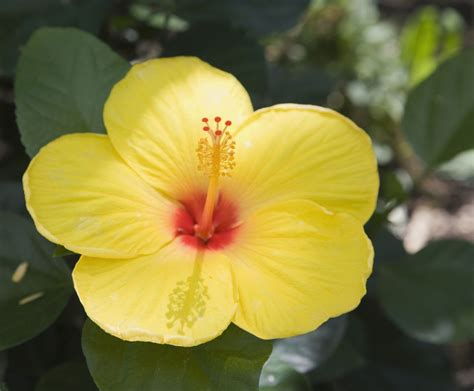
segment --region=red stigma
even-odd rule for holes
[[[204,117],[203,119],[202,117],[202,122],[208,123],[206,122],[208,122],[208,118]]]
[[[222,135],[222,131],[220,130],[216,130],[215,133],[216,136],[218,136]]]
[[[232,122],[228,120],[228,121],[225,122],[226,127],[227,126],[229,126],[233,123]]]
[[[206,127],[203,127],[204,132],[205,131],[209,131],[210,128],[208,126],[204,126]]]
[[[221,121],[221,117],[218,117],[218,116],[214,118],[215,122],[218,123]]]

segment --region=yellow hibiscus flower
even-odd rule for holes
[[[260,338],[268,339],[288,337],[313,330],[326,320],[356,308],[365,292],[365,283],[372,270],[373,249],[362,227],[373,211],[378,187],[377,166],[369,137],[350,120],[331,110],[309,105],[283,104],[254,111],[247,92],[233,76],[195,58],[178,57],[153,60],[133,66],[124,79],[115,85],[105,105],[104,120],[108,134],[77,133],[61,137],[45,146],[31,162],[23,178],[28,209],[40,233],[48,239],[82,255],[73,272],[75,289],[89,317],[105,331],[122,339],[191,346],[211,340],[221,334],[231,322]]]

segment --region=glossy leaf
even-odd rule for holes
[[[351,371],[340,377],[332,380],[335,389],[355,391],[426,391],[453,391],[458,389],[454,386],[453,372],[444,347],[418,341],[409,337],[384,316],[379,307],[373,302],[366,302],[358,313],[359,317],[351,319],[348,330],[353,332],[354,321],[356,326],[361,328],[363,332],[363,338],[353,339],[359,352],[363,353],[365,365],[356,371]]]
[[[169,390],[191,391],[200,390],[216,391],[221,390],[231,391],[250,390],[257,390],[261,369],[271,351],[271,342],[261,340],[232,325],[218,338],[208,343],[190,348],[185,348],[141,342],[127,342],[114,337],[104,332],[91,321],[86,321],[83,331],[83,349],[90,372],[101,391],[121,391],[138,390],[142,391]]]
[[[17,119],[23,142],[29,155],[34,156],[42,146],[63,134],[78,132],[105,132],[102,116],[104,103],[113,85],[124,76],[130,65],[104,44],[88,33],[69,28],[42,28],[33,35],[24,48],[19,62],[15,85],[17,112]]]
[[[350,318],[343,338],[333,353],[324,361],[308,374],[314,383],[320,383],[330,381],[362,368],[368,364],[367,351],[367,337],[365,334],[364,325],[355,318]]]
[[[407,333],[417,339],[434,343],[442,343],[467,341],[474,338],[474,245],[470,243],[461,241],[441,241],[429,244],[426,248],[414,255],[409,255],[399,262],[386,263],[380,266],[377,278],[378,297],[388,316]]]
[[[42,238],[36,231],[32,223],[21,217],[10,213],[0,212],[0,287],[0,350],[5,349],[19,344],[37,335],[54,322],[68,301],[72,288],[69,269],[61,259],[51,259],[54,246]]]
[[[270,373],[275,372],[274,368],[282,367],[286,365],[301,373],[306,373],[315,368],[329,356],[336,348],[341,339],[344,334],[346,323],[346,317],[340,317],[329,320],[313,332],[290,338],[275,341],[273,351],[264,369],[262,376],[266,376],[266,372]]]
[[[263,371],[260,380],[260,384],[259,391],[312,391],[309,381],[304,374],[299,373],[295,369],[288,365],[283,363],[278,363],[277,365],[273,365],[269,368]]]
[[[451,58],[439,66],[437,70],[415,88],[409,95],[407,100],[403,122],[403,129],[407,138],[419,156],[425,161],[428,166],[435,166],[450,159],[460,152],[474,148],[474,137],[472,137],[472,130],[474,126],[474,49],[467,49]]]

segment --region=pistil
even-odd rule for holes
[[[215,117],[216,128],[212,130],[209,126],[207,117],[202,120],[205,124],[202,130],[209,132],[211,143],[208,138],[203,138],[199,140],[197,151],[199,164],[198,169],[206,174],[209,178],[209,182],[205,204],[200,221],[195,228],[195,232],[197,237],[206,242],[212,237],[214,229],[213,222],[214,211],[219,198],[219,176],[230,176],[230,172],[235,165],[234,156],[235,143],[227,129],[231,125],[231,121],[226,121],[224,130],[219,129],[219,125],[221,121],[221,117]]]

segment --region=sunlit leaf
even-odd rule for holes
[[[409,69],[410,77],[410,84],[415,85],[432,73],[440,61],[446,59],[461,49],[462,45],[463,24],[461,16],[453,9],[447,9],[441,12],[435,6],[426,6],[413,16],[403,28],[401,38],[401,55],[402,59]]]
[[[439,24],[439,14],[437,8],[432,6],[427,6],[420,10],[404,27],[401,38],[401,56],[403,60],[408,67],[410,72],[410,81],[412,85],[416,84],[430,74],[436,68],[437,62],[436,55],[441,32],[441,28]]]

